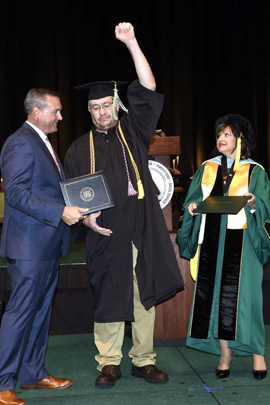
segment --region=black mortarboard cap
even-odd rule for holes
[[[251,124],[249,120],[242,116],[237,114],[229,114],[224,116],[217,119],[215,124],[215,128],[224,123],[232,124],[237,128],[239,137],[241,132],[246,141],[249,146],[253,149],[256,147],[256,140],[254,132]]]
[[[114,91],[115,86],[122,85],[128,83],[125,81],[98,81],[90,83],[74,87],[74,89],[76,89],[89,90],[88,95],[88,100],[94,99],[92,100],[94,100],[102,98],[109,96],[114,96]]]

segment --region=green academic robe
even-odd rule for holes
[[[193,202],[198,204],[208,195],[223,195],[220,159],[216,158],[204,163],[197,171],[191,184],[184,206],[185,210],[177,236],[177,242],[179,246],[180,255],[190,259],[194,257],[200,241],[200,253],[198,261],[198,273],[195,286],[186,345],[196,349],[220,355],[219,339],[228,340],[228,345],[236,355],[256,354],[264,356],[264,327],[262,309],[262,289],[263,265],[268,261],[270,253],[269,221],[270,213],[270,189],[269,180],[265,171],[262,167],[250,159],[241,161],[240,166],[242,173],[242,179],[235,175],[226,194],[233,195],[240,195],[246,190],[256,195],[256,210],[254,214],[246,205],[241,215],[245,223],[238,226],[238,219],[228,215],[212,214],[206,215],[204,233],[202,229],[202,215],[191,216],[187,210],[188,205]],[[228,229],[231,220],[232,228]],[[245,184],[243,189],[243,179]]]

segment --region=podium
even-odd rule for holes
[[[162,211],[171,239],[181,274],[184,281],[185,289],[179,292],[172,298],[156,306],[156,317],[154,335],[154,340],[164,340],[164,339],[173,341],[177,344],[178,339],[185,339],[187,335],[188,324],[193,292],[194,283],[190,275],[189,265],[189,261],[179,256],[179,251],[178,246],[175,242],[176,235],[173,231],[172,218],[172,210],[171,201]],[[170,167],[170,155],[180,155],[180,138],[175,136],[171,137],[155,137],[150,140],[148,151],[148,156],[153,156],[156,161],[162,164],[166,167]]]

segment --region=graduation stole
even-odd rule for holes
[[[248,188],[249,174],[250,163],[244,163],[239,166],[238,170],[236,170],[234,174],[230,183],[228,195],[231,196],[241,196],[247,192],[248,192]],[[218,163],[210,161],[206,163],[203,175],[201,184],[203,193],[203,200],[209,196],[213,188],[216,178],[218,167]],[[230,229],[245,229],[247,226],[247,222],[244,208],[243,207],[237,215],[228,215],[227,228]]]
[[[245,163],[240,166],[229,181],[230,182],[229,193],[228,195],[235,196],[239,195],[240,196],[247,192],[248,192],[248,184],[250,163]],[[210,195],[215,183],[219,164],[212,161],[208,161],[205,166],[201,184],[203,195],[203,201]],[[205,227],[206,218],[206,214],[202,214],[201,226],[200,227],[198,242],[198,247],[195,256],[190,261],[190,270],[193,280],[196,280],[198,271],[200,252],[200,247],[203,242]],[[245,211],[243,207],[237,215],[228,215],[227,222],[227,229],[243,229],[247,228],[247,221]]]
[[[119,120],[116,129],[116,133],[119,141],[121,145],[127,174],[128,182],[128,196],[138,195],[138,199],[143,199],[145,195],[143,186],[137,166],[132,154],[129,148],[122,130],[121,125]],[[89,140],[90,148],[90,172],[91,174],[95,173],[95,152],[94,147],[93,134],[90,130]],[[128,166],[126,156],[124,144],[127,150],[133,167],[135,172],[137,182],[138,192],[134,189],[130,178]],[[118,129],[119,128],[120,135],[119,136]]]
[[[93,134],[91,130],[89,135],[90,155],[90,174],[94,174],[95,172],[95,152],[93,138]]]

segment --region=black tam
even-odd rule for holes
[[[236,127],[238,132],[239,137],[241,132],[246,141],[249,146],[253,149],[256,147],[256,141],[255,134],[253,130],[252,126],[249,120],[242,116],[237,114],[229,114],[222,117],[218,118],[215,124],[215,128],[224,123],[232,124]]]

